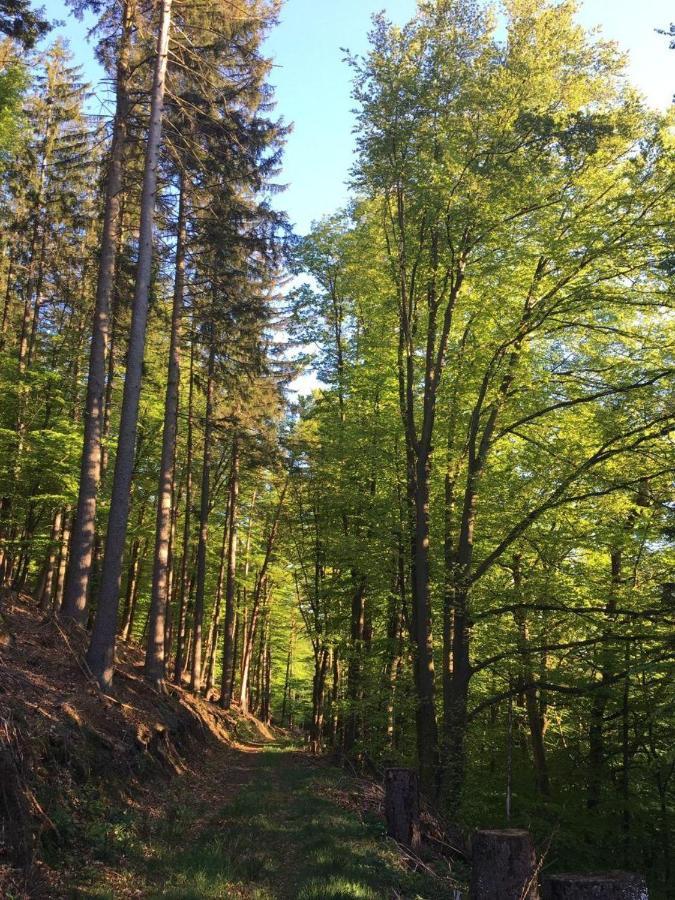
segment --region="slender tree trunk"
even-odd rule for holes
[[[154,214],[163,119],[163,106],[171,20],[172,0],[162,0],[155,69],[153,79],[150,125],[147,144],[141,203],[141,218],[139,232],[139,254],[119,434],[102,572],[102,582],[97,611],[86,661],[104,691],[112,686],[121,567],[126,535],[131,485],[133,473],[143,366],[150,283],[152,272]]]
[[[347,672],[347,697],[349,708],[345,725],[344,740],[344,750],[346,754],[350,754],[360,736],[359,722],[361,715],[360,705],[361,683],[361,659],[365,634],[365,605],[366,581],[364,577],[359,577],[353,591],[351,610],[351,639],[350,654]]]
[[[613,667],[610,660],[610,655],[605,646],[601,646],[599,667],[601,684],[594,693],[591,704],[589,728],[589,762],[587,792],[587,809],[595,809],[600,805],[605,757],[604,722],[605,711],[610,698],[610,684],[613,674]],[[607,615],[612,616],[616,607],[617,593],[621,583],[622,553],[620,548],[614,548],[610,555],[611,577],[609,596],[606,608]],[[632,528],[632,515],[628,521]]]
[[[140,541],[137,537],[132,543],[130,554],[127,578],[127,582],[120,634],[122,640],[127,641],[133,625],[133,621],[135,613],[135,602],[137,594],[137,588],[140,558]]]
[[[282,728],[286,720],[287,709],[290,715],[293,672],[293,658],[295,638],[295,610],[293,610],[291,621],[291,629],[290,634],[284,685],[280,723]]]
[[[174,289],[168,371],[158,492],[156,531],[151,602],[148,625],[149,636],[145,661],[145,678],[157,688],[161,689],[165,676],[165,640],[167,609],[169,594],[169,560],[173,519],[174,479],[179,397],[181,342],[181,329],[185,276],[186,215],[184,179],[181,174],[180,182]]]
[[[209,629],[206,648],[207,670],[205,692],[207,696],[213,688],[216,653],[220,630],[222,602],[226,560],[229,541],[229,530],[230,516],[229,509],[230,499],[228,499],[221,548],[215,597]]]
[[[315,668],[313,684],[312,723],[310,734],[310,752],[318,753],[321,748],[324,718],[324,708],[326,676],[330,653],[328,648],[322,646],[315,654]]]
[[[96,510],[102,463],[102,433],[106,387],[106,351],[108,340],[110,303],[114,287],[121,218],[124,155],[127,138],[127,121],[129,109],[128,85],[134,0],[125,0],[122,12],[122,32],[118,53],[116,84],[116,112],[108,167],[100,259],[94,312],[84,416],[84,436],[78,498],[73,529],[73,539],[62,615],[84,624],[85,619],[96,527]]]
[[[229,495],[228,545],[227,552],[226,604],[224,634],[223,665],[221,695],[221,704],[226,710],[231,706],[234,663],[235,612],[236,568],[239,479],[239,438],[236,432],[233,437]]]
[[[4,351],[7,330],[9,319],[9,313],[11,305],[12,289],[12,281],[14,274],[15,255],[13,249],[10,253],[4,297],[2,316],[0,327],[0,351]]]
[[[395,576],[395,583],[390,595],[387,633],[388,643],[386,664],[384,676],[384,690],[386,710],[386,727],[387,745],[392,750],[394,745],[396,699],[396,688],[401,652],[401,639],[402,623],[398,577],[398,570]]]
[[[63,512],[59,509],[54,514],[50,534],[50,541],[45,562],[36,592],[36,598],[42,610],[46,612],[52,608],[52,597],[57,559],[58,540],[61,529]]]
[[[289,482],[289,478],[287,478],[281,493],[266,542],[264,559],[257,577],[252,603],[249,626],[247,636],[244,641],[242,663],[241,692],[241,706],[244,713],[248,712],[248,681],[250,665],[256,626],[261,604],[261,599],[266,595],[262,592],[267,591],[267,573],[275,543],[282,511]]]
[[[418,702],[416,711],[417,745],[422,790],[430,795],[435,795],[439,785],[440,763],[438,749],[438,734],[435,707],[435,683],[429,587],[429,544],[430,538],[429,515],[429,490],[430,462],[426,453],[420,451],[416,468],[416,484],[414,494],[415,522],[413,588],[413,628],[415,643],[415,682]]]
[[[234,642],[233,663],[230,684],[230,694],[233,699],[235,695],[236,679],[237,670],[240,670],[239,656],[241,655],[241,648],[246,627],[246,619],[245,610],[241,611],[241,599],[238,590],[237,605],[237,611],[235,617],[235,633]]]
[[[263,664],[262,693],[260,717],[264,724],[269,725],[271,720],[271,686],[272,670],[270,639],[270,623],[271,615],[268,610],[265,631]]]
[[[340,721],[339,708],[341,677],[341,663],[339,653],[337,648],[333,647],[331,655],[332,681],[330,701],[331,701],[330,738],[331,747],[336,751],[338,744],[338,736],[340,733]],[[289,715],[289,727],[292,726],[292,706]]]
[[[131,581],[131,592],[128,619],[124,624],[124,628],[122,634],[122,640],[128,641],[133,639],[140,588],[142,580],[146,554],[147,544],[144,542],[140,545]],[[144,640],[147,625],[147,615],[146,621],[141,638],[141,644]]]
[[[190,554],[191,522],[193,447],[192,431],[194,378],[194,340],[191,345],[188,396],[186,447],[185,513],[183,535],[183,547],[179,583],[179,607],[176,658],[174,673],[174,680],[176,684],[181,685],[186,657],[185,648],[188,598],[188,569]]]
[[[456,808],[460,799],[466,763],[465,744],[468,696],[471,673],[469,652],[470,640],[470,628],[468,620],[468,598],[466,590],[459,585],[454,592],[454,617],[452,641],[452,674],[444,708],[444,744],[447,754],[444,764],[444,792],[447,800],[451,807]]]
[[[622,699],[621,730],[622,763],[621,780],[623,859],[623,866],[627,868],[630,864],[631,832],[630,783],[630,764],[631,760],[630,749],[629,719],[630,707],[630,676],[626,674]],[[625,672],[630,673],[631,655],[630,644],[627,643],[625,653]]]
[[[207,372],[206,404],[203,453],[200,511],[200,526],[197,553],[197,576],[195,596],[193,654],[191,673],[191,690],[198,693],[201,689],[202,681],[202,641],[206,572],[206,558],[208,538],[208,522],[210,503],[210,479],[213,403],[214,393],[215,337],[212,333],[210,343]]]
[[[57,578],[54,593],[54,610],[58,613],[61,609],[63,600],[68,559],[70,550],[71,540],[71,531],[72,517],[70,508],[66,507],[63,511],[59,553],[59,561],[57,571]]]
[[[544,725],[538,700],[533,668],[530,661],[529,646],[529,632],[526,614],[523,610],[516,610],[513,615],[518,628],[521,657],[521,673],[525,689],[525,703],[533,755],[536,785],[537,791],[543,796],[548,796],[550,792],[548,770],[544,741]],[[514,556],[513,567],[513,578],[517,597],[522,603],[522,583],[521,560],[520,555]]]

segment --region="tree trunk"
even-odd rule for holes
[[[194,385],[194,341],[191,346],[188,397],[186,447],[185,512],[183,534],[183,545],[178,589],[179,593],[176,657],[174,672],[174,683],[181,685],[186,658],[185,649],[188,598],[188,567],[190,555],[191,522],[193,445],[192,436],[193,397]]]
[[[429,544],[430,538],[429,515],[429,488],[430,460],[424,452],[419,453],[416,469],[416,483],[414,493],[415,524],[414,543],[414,569],[412,573],[413,593],[413,634],[415,646],[415,665],[414,672],[417,697],[416,718],[416,730],[421,789],[431,796],[435,796],[439,787],[440,763],[438,749],[438,735],[435,706],[435,682],[429,587]]]
[[[601,874],[564,874],[547,876],[543,880],[543,900],[648,900],[648,892],[646,883],[643,877],[635,874],[617,871]]]
[[[264,577],[262,581],[258,580],[253,599],[248,629],[243,638],[242,657],[241,692],[240,702],[242,713],[248,714],[250,702],[249,693],[249,679],[255,639],[261,603],[261,593],[267,589]]]
[[[310,752],[319,753],[321,748],[324,716],[324,706],[326,675],[330,654],[328,648],[324,647],[315,652],[315,669],[313,683],[312,721],[310,733]]]
[[[339,702],[340,696],[341,668],[339,652],[337,648],[333,646],[331,654],[332,681],[330,701],[330,745],[335,750],[338,745],[338,736],[340,732]],[[289,726],[292,725],[292,707],[289,716]]]
[[[226,710],[231,706],[234,663],[235,609],[237,535],[239,480],[239,438],[235,431],[233,438],[231,468],[229,490],[229,509],[227,559],[226,602],[221,697],[221,704]],[[250,539],[250,525],[247,540],[247,544]]]
[[[57,569],[57,576],[54,594],[54,610],[58,613],[61,609],[63,600],[68,560],[70,548],[71,529],[72,517],[70,508],[65,507],[62,516],[62,523],[59,552],[59,561]]]
[[[215,336],[211,333],[207,371],[206,403],[200,505],[200,526],[197,553],[197,576],[195,596],[193,653],[191,673],[191,691],[199,693],[202,685],[202,641],[206,572],[206,558],[208,538],[208,521],[210,505],[210,477],[213,404],[214,393]],[[211,330],[215,327],[211,322]]]
[[[524,685],[525,703],[533,756],[536,789],[541,796],[548,796],[550,792],[547,762],[544,741],[544,724],[537,695],[534,672],[531,662],[529,631],[526,613],[523,609],[514,610],[514,619],[518,628],[519,646],[521,653],[521,673]],[[515,589],[518,602],[523,602],[522,587],[521,556],[517,553],[514,557],[512,570]]]
[[[241,693],[241,708],[244,713],[248,712],[248,681],[256,624],[264,593],[267,589],[267,572],[271,559],[278,531],[279,523],[290,478],[287,478],[281,493],[266,542],[265,555],[259,572],[257,576],[252,603],[250,620],[247,635],[244,639],[242,662]]]
[[[36,599],[45,613],[52,609],[52,597],[57,559],[58,541],[61,530],[63,510],[57,510],[53,517],[50,535],[50,541],[45,562],[36,591]]]
[[[607,705],[610,699],[610,686],[614,669],[611,658],[605,646],[601,644],[599,668],[602,683],[594,693],[590,711],[589,734],[589,760],[587,794],[587,808],[594,809],[600,805],[605,759],[604,718]],[[617,593],[621,585],[622,565],[622,550],[617,547],[611,551],[610,558],[611,580],[606,612],[609,617],[613,616],[616,607]],[[630,513],[625,528],[633,528],[633,512]]]
[[[385,812],[388,835],[400,843],[418,853],[421,844],[419,783],[417,773],[411,769],[401,768],[390,768],[385,771],[384,781],[385,785]]]
[[[119,433],[98,605],[86,662],[104,691],[112,686],[121,569],[127,526],[131,486],[134,465],[150,286],[152,271],[154,216],[160,148],[162,136],[164,95],[171,21],[172,0],[162,0],[156,59],[152,89],[151,110],[142,188],[138,262]]]
[[[537,860],[534,845],[530,833],[520,829],[508,829],[506,830],[481,830],[476,833],[472,842],[472,869],[470,889],[470,897],[474,900],[539,900]]]
[[[102,466],[102,433],[106,384],[106,350],[108,339],[110,305],[114,286],[121,217],[124,154],[127,137],[127,120],[129,108],[128,84],[134,0],[125,0],[122,12],[122,31],[118,53],[116,85],[116,111],[107,177],[100,259],[94,313],[84,417],[84,438],[80,474],[79,489],[67,582],[62,615],[84,624],[86,617],[86,608],[96,526],[96,506]]]
[[[455,589],[453,630],[452,641],[452,675],[444,705],[444,748],[446,755],[444,762],[444,795],[451,808],[456,809],[460,800],[466,762],[465,755],[465,741],[467,722],[467,707],[469,686],[471,675],[469,652],[470,629],[468,623],[466,592],[460,589]]]
[[[215,663],[220,632],[223,590],[227,549],[229,541],[229,499],[228,499],[222,540],[215,599],[212,612],[206,648],[207,670],[205,688],[207,698],[214,685]]]
[[[148,642],[145,661],[145,678],[158,689],[162,687],[165,676],[165,656],[164,651],[167,609],[169,594],[169,560],[173,518],[174,478],[179,397],[181,345],[181,330],[185,277],[186,216],[184,178],[182,173],[180,177],[175,273],[168,372],[164,414],[163,433],[158,492],[156,531],[151,601],[148,624]]]
[[[284,685],[280,724],[282,729],[286,720],[286,715],[288,710],[290,717],[291,701],[291,696],[293,673],[293,657],[295,637],[295,610],[292,611],[291,628],[290,634]]]
[[[350,754],[360,736],[359,721],[361,714],[360,706],[361,692],[361,658],[365,633],[365,606],[366,578],[354,575],[352,580],[356,582],[352,595],[351,614],[351,641],[349,661],[347,672],[347,697],[349,705],[344,734],[344,750],[346,754]]]
[[[127,578],[127,582],[120,635],[122,641],[127,641],[132,630],[135,613],[135,606],[137,595],[138,580],[140,563],[140,541],[137,537],[132,543]]]

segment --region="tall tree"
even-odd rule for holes
[[[96,614],[87,657],[88,665],[103,689],[108,689],[112,682],[114,667],[114,654],[121,569],[127,523],[137,430],[152,262],[155,205],[160,147],[162,135],[164,94],[171,25],[172,0],[162,0],[158,27],[156,57],[151,96],[150,120],[146,148],[139,232],[139,252],[125,380],[110,509],[101,576],[101,585]]]

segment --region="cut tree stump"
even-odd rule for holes
[[[385,774],[385,810],[387,825],[387,833],[397,841],[416,852],[419,848],[421,842],[420,827],[420,809],[419,786],[417,773],[411,769],[397,767],[386,769]]]
[[[470,900],[539,900],[536,853],[531,835],[528,831],[520,829],[490,830],[485,829],[477,831],[472,841],[472,872],[470,888]]]
[[[636,874],[618,871],[594,874],[561,874],[547,876],[543,882],[543,890],[544,900],[648,900],[648,891],[644,878]]]

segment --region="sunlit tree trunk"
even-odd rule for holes
[[[152,273],[154,216],[160,148],[162,139],[164,94],[171,20],[172,0],[162,0],[156,58],[152,89],[150,121],[144,170],[139,233],[139,253],[119,433],[98,605],[87,656],[89,667],[103,689],[108,690],[112,683],[121,569],[127,526],[131,484],[133,473],[147,321],[150,282]]]
[[[128,87],[134,0],[125,0],[122,10],[122,30],[118,54],[116,85],[116,110],[107,176],[99,269],[94,312],[86,396],[84,408],[84,436],[78,498],[73,529],[72,551],[70,557],[62,615],[84,624],[86,618],[86,608],[96,529],[96,506],[102,466],[102,435],[106,386],[106,351],[108,340],[110,305],[114,287],[121,218],[124,155],[127,136],[129,105]]]

